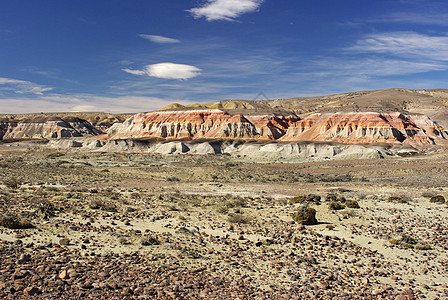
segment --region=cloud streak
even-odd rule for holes
[[[448,61],[448,36],[431,36],[413,32],[391,32],[389,33],[382,33],[370,35],[363,39],[358,41],[354,46],[348,48],[348,50],[363,53],[376,53],[387,54],[397,56],[416,57],[424,59],[430,59],[440,61]]]
[[[0,85],[5,86],[6,91],[7,90],[11,90],[15,93],[20,94],[30,94],[43,95],[43,93],[49,91],[53,90],[53,88],[45,87],[28,81],[6,78],[0,77]]]
[[[164,44],[169,44],[180,43],[180,40],[175,39],[167,37],[157,35],[139,34],[138,36],[142,38],[155,43]]]
[[[188,11],[192,14],[194,18],[199,19],[197,18],[205,17],[207,21],[214,21],[219,20],[234,21],[238,17],[244,14],[252,12],[257,11],[262,4],[263,0],[207,0],[205,4],[199,7],[193,8]]]
[[[194,66],[182,64],[168,63],[159,63],[145,66],[142,70],[122,69],[124,71],[131,74],[136,75],[146,75],[150,77],[153,77],[165,79],[174,79],[185,80],[193,78],[199,76],[202,70]]]

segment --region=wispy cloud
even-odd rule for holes
[[[5,90],[10,90],[18,94],[30,94],[43,95],[43,93],[49,91],[53,90],[53,88],[46,87],[27,81],[0,77],[0,85],[5,86]]]
[[[146,75],[152,77],[160,78],[165,79],[176,79],[185,80],[193,78],[200,75],[200,73],[202,70],[194,66],[182,64],[168,63],[159,63],[145,66],[142,70],[122,69],[124,71],[131,74],[136,75]]]
[[[99,112],[122,113],[134,113],[146,111],[154,111],[174,102],[180,103],[184,105],[192,104],[193,102],[185,100],[181,100],[173,98],[163,98],[143,96],[120,96],[102,97],[88,94],[72,95],[66,95],[52,94],[50,95],[38,95],[33,97],[11,98],[6,98],[0,99],[0,113],[11,114],[45,112]]]
[[[390,32],[386,33],[372,34],[363,39],[358,41],[354,46],[348,48],[348,50],[365,53],[377,53],[386,54],[403,57],[416,57],[424,59],[429,59],[443,61],[448,60],[448,36],[431,36],[413,32]]]
[[[397,23],[412,24],[427,25],[448,26],[448,13],[434,11],[430,12],[416,12],[410,11],[408,12],[396,12],[377,17],[372,19],[368,19],[367,22],[372,23]]]
[[[199,18],[204,17],[209,21],[224,20],[228,21],[232,21],[243,14],[252,12],[257,11],[262,4],[263,0],[207,0],[206,3],[199,7],[193,8],[188,10],[195,18]]]
[[[179,40],[172,38],[156,35],[142,34],[137,35],[142,38],[155,43],[166,44],[180,43],[180,40]]]

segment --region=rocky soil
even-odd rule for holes
[[[0,298],[9,299],[37,298],[86,299],[425,299],[448,299],[448,205],[435,196],[448,196],[448,153],[444,152],[401,158],[298,163],[264,163],[223,155],[165,155],[130,153],[84,153],[66,150],[3,148],[0,152],[0,241]],[[317,225],[304,225],[294,222],[292,216],[303,204],[316,209]],[[349,200],[357,201],[359,208],[354,208]],[[341,209],[334,210],[334,202],[338,202]]]

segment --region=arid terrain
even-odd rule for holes
[[[4,116],[4,132],[14,138],[0,140],[0,298],[7,299],[234,299],[448,299],[448,204],[448,155],[444,128],[427,119],[402,117],[411,112],[395,108],[386,112],[378,108],[382,122],[364,122],[358,115],[343,126],[366,128],[361,138],[379,138],[361,145],[354,140],[320,140],[322,135],[313,142],[262,140],[266,129],[278,128],[283,135],[292,127],[315,128],[305,122],[287,125],[273,122],[240,122],[254,125],[249,140],[181,139],[177,132],[174,140],[164,141],[133,139],[129,132],[136,132],[134,118],[152,118],[153,114],[133,116],[126,121],[121,117],[102,115],[97,121],[108,120],[104,128],[95,127],[94,116],[69,115],[39,123],[29,121],[11,122],[31,117]],[[433,112],[424,114],[439,119],[435,107],[445,102],[446,90],[442,90],[431,100]],[[207,133],[216,133],[230,123],[207,124]],[[359,92],[336,101],[372,95]],[[288,99],[271,103],[289,103],[290,109],[300,103]],[[191,136],[194,122],[182,120]],[[113,134],[126,135],[126,139],[110,139]],[[247,102],[240,102],[233,109],[246,110],[251,108],[237,106]],[[201,107],[197,109],[223,109],[223,107]],[[149,131],[146,120],[141,128]],[[296,114],[303,121],[308,116]],[[184,111],[178,105],[174,111]]]

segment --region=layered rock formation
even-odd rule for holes
[[[209,110],[167,111],[135,115],[121,124],[115,124],[108,130],[108,134],[100,139],[127,139],[132,138],[137,139],[152,138],[175,139],[217,139],[221,138],[236,139],[253,139],[274,140],[279,138],[285,134],[290,123],[299,120],[297,117],[287,117],[271,115],[261,116],[250,116],[246,117],[240,114],[233,115],[221,110],[212,109]]]
[[[444,129],[426,116],[418,115],[405,115],[398,113],[352,113],[314,114],[302,119],[294,115],[284,116],[271,114],[265,115],[245,116],[241,114],[232,115],[222,110],[211,109],[209,110],[186,110],[155,112],[144,114],[137,114],[120,124],[115,124],[109,129],[108,134],[101,137],[103,140],[159,138],[164,139],[245,139],[289,141],[325,141],[350,144],[371,143],[411,144],[416,145],[430,144],[447,145],[448,134]]]
[[[78,137],[90,135],[97,135],[102,133],[102,132],[83,119],[71,117],[63,118],[53,116],[51,117],[46,117],[18,120],[10,119],[8,118],[0,119],[0,139],[55,139],[73,137]]]
[[[325,114],[314,114],[300,121],[290,124],[286,133],[281,139],[284,141],[296,141],[300,140],[317,141],[329,141],[352,144],[367,143],[397,143],[420,144],[439,144],[443,145],[447,144],[448,134],[444,129],[426,116],[418,115],[404,115],[399,113],[383,114],[369,112],[371,113],[347,113]]]

